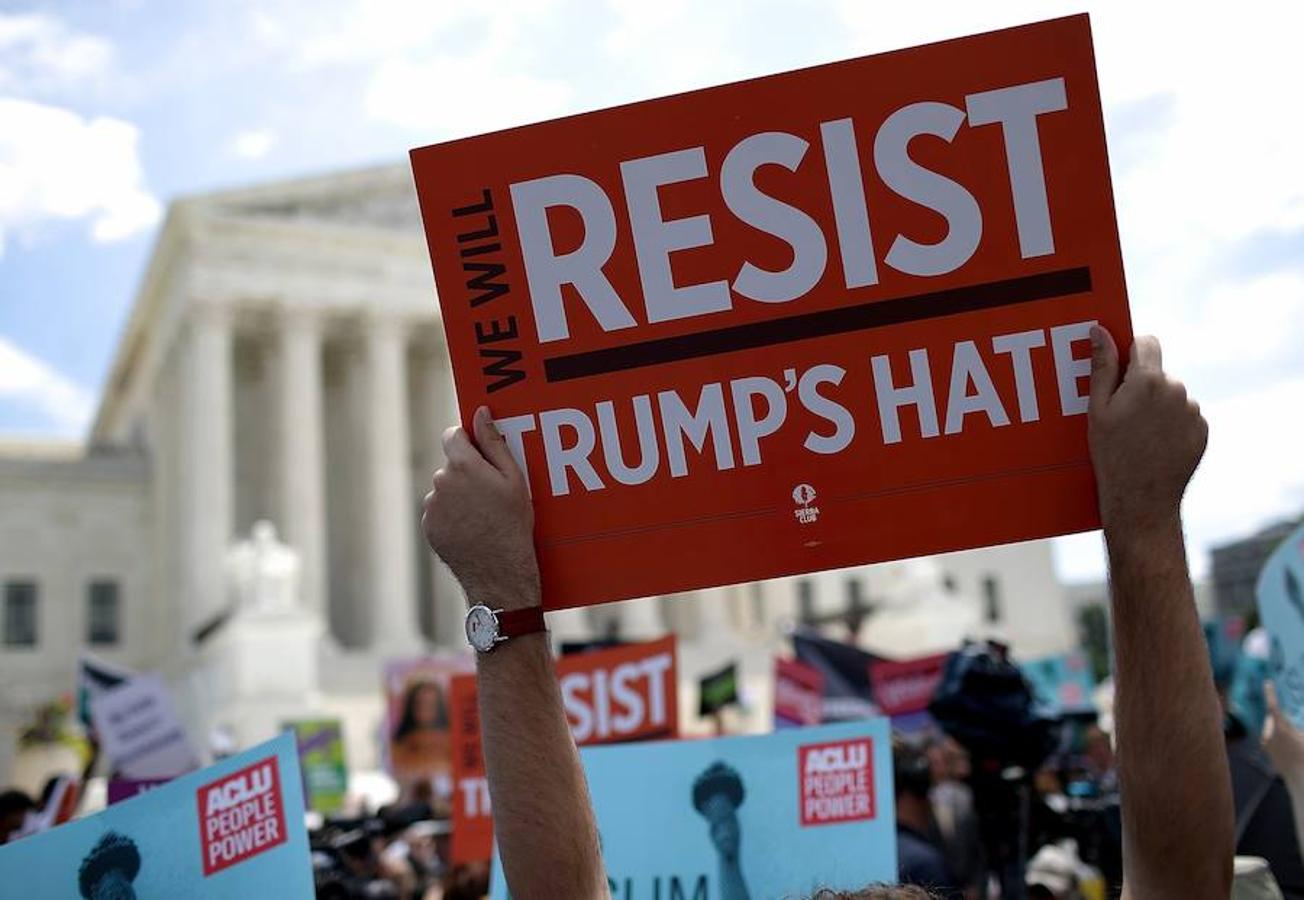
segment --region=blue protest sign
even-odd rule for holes
[[[0,847],[0,885],[29,900],[80,900],[85,897],[111,897],[127,900],[150,897],[223,898],[276,897],[312,897],[313,888],[296,741],[288,734],[109,808],[100,813]]]
[[[1039,703],[1055,714],[1076,714],[1094,711],[1092,695],[1096,687],[1095,681],[1084,654],[1079,651],[1041,658],[1023,663],[1020,667],[1030,684]]]
[[[1304,525],[1289,535],[1267,560],[1260,573],[1256,588],[1256,597],[1261,622],[1271,638],[1271,669],[1281,703],[1297,726],[1304,727]]]
[[[584,748],[581,753],[593,798],[613,900],[746,896],[756,899],[809,896],[822,887],[846,891],[878,882],[896,881],[895,820],[889,720],[879,719],[785,731],[767,735]],[[508,898],[500,862],[495,859],[492,898]]]

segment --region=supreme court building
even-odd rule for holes
[[[351,764],[374,768],[381,711],[380,666],[385,659],[441,648],[462,653],[463,600],[455,581],[422,544],[418,524],[421,499],[441,458],[440,435],[457,418],[454,392],[410,170],[403,164],[181,199],[171,204],[85,444],[3,444],[0,455],[0,783],[6,779],[17,729],[37,705],[72,690],[77,655],[84,650],[135,669],[164,671],[201,749],[218,727],[244,745],[266,738],[287,718],[335,715],[344,719]],[[743,726],[760,727],[767,721],[770,662],[787,624],[807,619],[845,638],[844,612],[864,612],[861,643],[890,656],[909,656],[946,648],[965,634],[995,633],[1026,657],[1064,651],[1074,641],[1064,590],[1056,579],[1047,542],[1038,542],[555,614],[550,625],[559,637],[680,635],[684,710],[695,711],[695,677],[730,658],[740,659],[751,707]]]

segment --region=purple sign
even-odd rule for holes
[[[166,783],[172,779],[144,779],[110,778],[107,785],[107,804],[111,806],[115,804],[149,791]]]

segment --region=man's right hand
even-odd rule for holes
[[[479,449],[460,425],[448,429],[442,437],[447,463],[433,475],[433,490],[424,497],[422,526],[430,547],[448,565],[463,586],[469,601],[507,610],[540,604],[540,585],[533,539],[533,515],[528,484],[484,405],[475,412],[473,425]]]
[[[1208,426],[1182,384],[1163,373],[1160,345],[1154,337],[1136,337],[1126,372],[1121,381],[1118,349],[1110,334],[1100,326],[1092,326],[1092,366],[1088,414],[1090,451],[1096,474],[1101,516],[1106,532],[1125,530],[1132,533],[1176,522],[1182,497],[1207,445]]]

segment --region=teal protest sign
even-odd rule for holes
[[[1078,651],[1046,657],[1022,663],[1021,668],[1039,702],[1049,710],[1057,714],[1074,714],[1094,712],[1092,696],[1097,686],[1084,653]]]
[[[109,808],[100,813],[0,847],[0,886],[27,900],[79,900],[86,897],[140,898],[179,897],[218,900],[257,897],[311,897],[314,891],[296,745],[293,735],[288,734]]]
[[[1281,703],[1297,726],[1304,727],[1304,526],[1300,526],[1283,541],[1264,564],[1256,586],[1256,597],[1260,618],[1271,639],[1270,667]]]
[[[889,722],[881,719],[784,731],[767,735],[593,747],[581,751],[595,807],[612,899],[737,897],[770,898],[809,896],[821,888],[849,890],[896,879],[895,819]],[[496,860],[491,895],[498,900],[508,897],[500,862]]]

